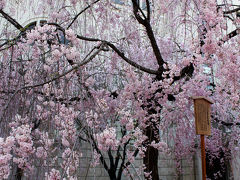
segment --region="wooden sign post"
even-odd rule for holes
[[[191,98],[195,99],[194,100],[194,112],[195,118],[196,134],[200,135],[201,137],[201,149],[202,167],[202,180],[206,180],[206,159],[204,135],[211,135],[211,130],[210,111],[210,105],[214,103],[210,100],[204,97],[200,96],[196,96]]]

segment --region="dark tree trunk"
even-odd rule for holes
[[[151,173],[152,179],[153,180],[159,180],[158,169],[158,150],[150,146],[150,147],[147,148],[144,159],[143,160],[146,167],[145,173],[146,172],[153,172]]]
[[[21,168],[17,167],[16,176],[15,174],[16,180],[21,180],[23,175],[23,170]]]
[[[221,150],[220,149],[219,156],[220,157],[217,157],[213,158],[211,164],[210,161],[210,157],[208,153],[206,155],[206,169],[207,177],[210,179],[224,180],[228,179],[228,175],[227,168],[226,159],[224,157],[224,152]],[[221,159],[224,159],[224,162],[221,162]]]
[[[109,170],[108,172],[110,179],[111,180],[117,180],[116,176],[116,172],[112,170]]]
[[[145,172],[147,173],[151,172],[151,174],[152,180],[159,180],[158,167],[158,150],[155,148],[151,146],[147,146],[147,149],[145,153],[145,158],[144,156],[143,161],[146,167]],[[151,144],[151,142],[155,141],[156,143],[160,141],[158,139],[158,135],[155,134],[153,129],[152,127],[148,127],[145,132],[145,134],[148,138],[149,144]],[[145,178],[147,178],[146,176]]]

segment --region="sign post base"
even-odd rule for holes
[[[202,180],[206,180],[206,160],[205,145],[205,139],[204,135],[200,135],[201,137],[201,152],[202,166]]]

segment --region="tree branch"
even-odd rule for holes
[[[146,23],[147,19],[147,18],[139,6],[139,2],[136,1],[138,0],[132,0],[133,8],[133,12],[138,22],[143,25]],[[140,16],[138,12],[140,11],[144,18],[144,19]]]
[[[225,39],[221,39],[218,45],[222,45],[223,44],[232,38],[238,35],[240,30],[240,29],[236,29],[234,30],[228,34],[226,38]]]
[[[126,155],[127,146],[128,142],[127,141],[124,145],[123,149],[123,153],[122,162],[119,169],[117,177],[118,180],[120,180],[122,175],[122,172],[124,168],[124,166]]]
[[[96,1],[92,3],[85,8],[76,15],[72,21],[68,26],[67,28],[68,30],[71,26],[81,14],[91,7],[92,5],[100,1],[101,0],[96,0]]]
[[[222,14],[232,14],[232,13],[240,11],[240,7],[237,8],[232,10],[222,12],[224,13]]]
[[[23,31],[23,28],[17,21],[7,14],[1,9],[0,10],[1,15],[2,14],[4,18],[17,28],[18,30]]]
[[[101,42],[106,44],[107,45],[121,57],[124,61],[138,69],[144,72],[151,74],[155,74],[155,75],[159,74],[159,72],[145,67],[138,64],[128,58],[113,44],[107,41],[96,38],[92,38],[78,35],[77,36],[78,39],[92,42]],[[48,23],[48,25],[53,25],[55,26],[60,30],[64,32],[65,32],[65,29],[60,26],[59,24],[53,23]]]
[[[111,152],[111,149],[109,149],[108,152],[108,154],[110,162],[110,170],[114,170],[114,160],[113,156]]]
[[[92,135],[90,135],[87,133],[85,133],[89,136],[90,136],[91,139],[93,144],[92,143],[93,148],[97,151],[98,154],[100,154],[100,160],[106,171],[109,171],[108,165],[107,164],[104,158],[104,157],[101,152],[97,146],[97,145]]]
[[[136,0],[132,0],[133,6],[133,11],[136,18],[138,22],[144,26],[145,28],[149,39],[155,56],[157,60],[159,66],[158,70],[158,74],[160,74],[160,79],[162,78],[161,76],[164,70],[163,65],[165,63],[163,59],[158,46],[150,23],[150,19],[148,21],[148,18],[143,19],[138,13],[139,9],[141,10]],[[149,3],[148,1],[148,7],[149,5],[150,6]],[[150,7],[149,8],[149,12],[150,11]],[[150,14],[149,17],[150,18]]]
[[[150,74],[154,74],[157,75],[158,73],[159,72],[151,69],[149,69],[138,64],[134,62],[125,56],[124,53],[123,54],[120,50],[119,51],[117,47],[116,49],[116,46],[109,42],[105,41],[108,46],[112,48],[111,49],[117,53],[121,58],[129,64],[140,70],[142,70],[142,71]]]
[[[240,123],[239,122],[233,123],[223,122],[225,121],[220,120],[217,118],[215,118],[212,114],[211,118],[213,119],[218,123],[224,126],[229,127],[236,126],[240,126]]]
[[[194,71],[194,67],[192,63],[189,63],[191,64],[187,66],[182,69],[179,76],[174,76],[172,84],[176,81],[177,81],[185,77],[186,76],[187,76],[191,77]]]
[[[147,18],[150,23],[150,17],[151,13],[150,4],[149,0],[146,0],[147,12]]]

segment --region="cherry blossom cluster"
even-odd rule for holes
[[[78,113],[71,108],[67,108],[63,105],[59,105],[60,111],[60,113],[59,114],[55,116],[55,124],[62,138],[61,140],[63,145],[66,147],[72,146],[75,142],[77,138],[77,132],[75,124],[75,121],[74,121]]]
[[[48,175],[46,172],[45,177],[45,179],[48,180],[60,180],[61,179],[61,175],[59,171],[55,169],[52,169],[50,173]]]
[[[66,172],[67,177],[72,178],[76,177],[76,172],[80,162],[79,159],[81,156],[81,154],[79,152],[69,148],[66,148],[64,152],[62,154],[63,164],[62,162],[61,166],[65,173]]]
[[[19,168],[29,170],[31,171],[33,167],[32,168],[31,160],[31,156],[35,153],[35,149],[33,140],[31,134],[31,128],[27,123],[26,125],[22,125],[16,128],[12,128],[12,132],[11,134],[15,139],[15,146],[14,151],[15,157],[13,157],[13,162],[17,164]]]
[[[92,166],[95,167],[100,164],[100,159],[101,155],[99,153],[98,154],[96,150],[94,150],[93,155],[93,157]]]
[[[3,179],[8,179],[9,174],[10,174],[11,169],[11,165],[12,156],[11,152],[15,145],[15,138],[12,136],[10,136],[5,139],[4,138],[0,138],[0,178]]]
[[[96,139],[98,143],[98,147],[100,150],[107,151],[110,149],[113,150],[117,150],[119,144],[119,140],[117,140],[117,136],[116,132],[117,133],[115,128],[111,127],[112,128],[106,128],[102,133],[96,134]]]

